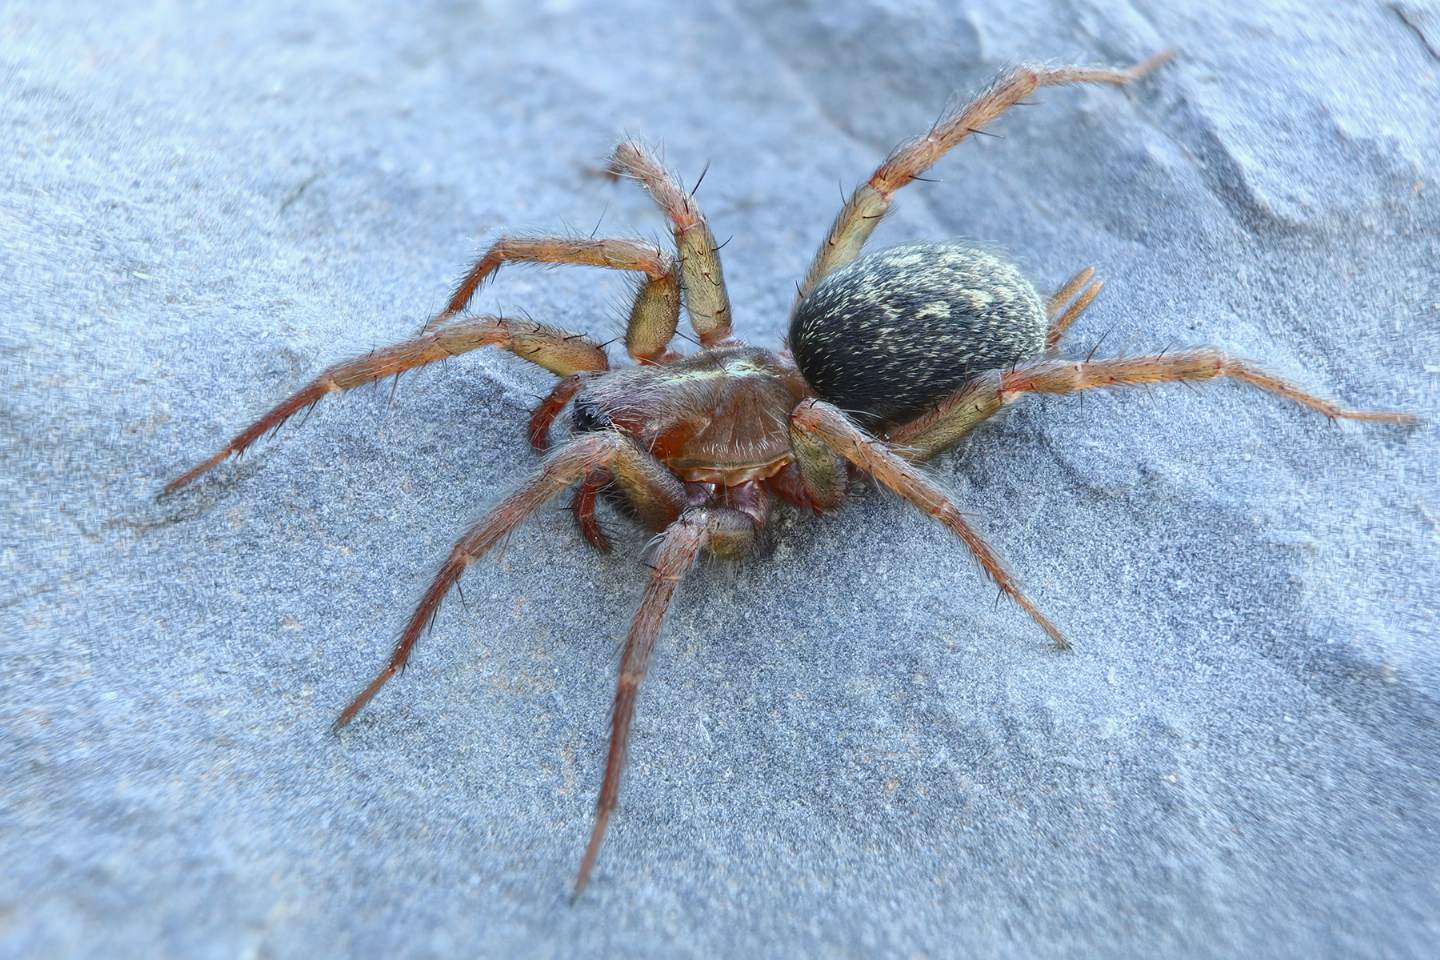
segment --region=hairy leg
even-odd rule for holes
[[[982,423],[999,412],[1003,405],[999,388],[1002,372],[993,370],[982,373],[926,413],[910,421],[890,428],[884,434],[884,439],[896,452],[912,461],[926,460],[953,446]]]
[[[584,383],[585,374],[575,373],[562,379],[532,412],[527,431],[528,440],[536,450],[546,450],[549,445],[549,429],[566,404],[578,393]]]
[[[711,229],[692,196],[648,150],[635,141],[625,141],[617,146],[612,159],[613,168],[619,173],[633,177],[643,185],[671,221],[680,258],[680,273],[686,306],[694,329],[702,345],[709,346],[731,337],[731,311],[717,247]]]
[[[582,537],[600,553],[610,553],[611,547],[609,539],[596,517],[596,506],[599,493],[613,482],[613,477],[608,470],[598,469],[590,472],[576,490],[571,503],[571,510]]]
[[[692,502],[687,496],[685,484],[656,462],[653,468],[645,471],[614,471],[602,468],[593,469],[576,489],[570,508],[582,537],[601,553],[608,553],[611,547],[609,538],[596,516],[599,494],[609,487],[620,494],[630,515],[649,530],[661,530],[674,520],[682,506]],[[716,545],[713,541],[710,548],[715,551]]]
[[[617,804],[638,690],[644,678],[671,596],[703,548],[717,538],[732,542],[754,537],[754,521],[737,511],[725,508],[701,508],[687,512],[665,530],[651,564],[651,575],[641,602],[632,621],[623,654],[612,713],[610,744],[597,806],[596,819],[577,876],[574,893],[576,898],[583,892],[602,845],[610,817]]]
[[[426,323],[424,330],[431,331],[447,323],[465,309],[480,286],[507,262],[520,262],[585,265],[637,272],[646,276],[636,292],[627,327],[626,340],[627,351],[639,362],[652,362],[662,355],[674,335],[678,323],[680,304],[679,279],[672,257],[652,244],[632,239],[573,237],[502,237],[493,244],[466,274],[443,309]]]
[[[171,482],[161,491],[167,495],[185,486],[227,458],[242,452],[267,432],[275,429],[296,413],[319,402],[324,396],[371,383],[482,347],[497,346],[563,377],[582,371],[597,371],[609,368],[604,350],[583,336],[536,323],[495,317],[481,317],[463,321],[411,340],[380,349],[329,368],[236,435],[223,448]]]
[[[899,146],[865,183],[861,184],[852,194],[834,222],[796,295],[797,304],[827,275],[855,259],[873,230],[889,209],[894,193],[921,175],[943,155],[973,133],[979,132],[1007,109],[1025,100],[1040,87],[1080,83],[1126,84],[1140,78],[1169,60],[1173,54],[1168,51],[1157,54],[1127,70],[1077,67],[1050,68],[1020,67],[1008,72],[968,104],[941,117],[926,135]]]
[[[1402,424],[1417,422],[1417,418],[1407,413],[1342,408],[1333,402],[1309,393],[1249,362],[1210,348],[1198,348],[1164,354],[1086,361],[1046,360],[1021,365],[1001,375],[999,385],[1000,400],[1007,403],[1017,394],[1028,392],[1049,393],[1069,393],[1087,389],[1229,378],[1281,396],[1331,418]]]
[[[520,524],[564,490],[594,470],[607,468],[619,475],[628,475],[638,484],[664,471],[663,466],[619,433],[600,432],[582,435],[559,448],[544,461],[539,472],[500,502],[457,541],[408,621],[387,663],[365,689],[342,712],[333,725],[337,730],[350,722],[388,680],[403,670],[420,635],[433,622],[442,600],[468,566],[513,532]],[[658,488],[652,495],[658,500],[666,498],[668,491]],[[683,507],[683,499],[673,504],[675,517]]]
[[[791,415],[792,428],[813,437],[956,534],[1003,593],[1017,603],[1052,639],[1060,650],[1070,649],[1067,639],[1034,605],[1020,590],[990,546],[968,522],[948,494],[914,464],[881,441],[870,436],[846,417],[839,409],[823,401],[802,401]]]
[[[1090,283],[1094,273],[1094,267],[1087,267],[1078,273],[1050,298],[1047,305],[1047,316],[1051,321],[1045,340],[1045,353],[1053,357],[1063,336],[1076,319],[1091,305],[1103,288],[1103,280],[1097,279]]]
[[[888,431],[885,439],[911,460],[925,460],[948,448],[1003,407],[1026,393],[1069,393],[1092,389],[1228,378],[1283,397],[1331,418],[1398,424],[1416,423],[1418,418],[1406,413],[1341,408],[1334,402],[1309,393],[1251,363],[1208,347],[1155,355],[1087,361],[1041,360],[1018,365],[1010,370],[986,372],[925,415]]]
[[[777,476],[775,486],[792,502],[822,513],[838,509],[845,499],[850,479],[845,459],[829,444],[812,430],[801,426],[792,417],[788,428],[795,472],[799,482],[788,473]]]
[[[1047,300],[1046,307],[1047,318],[1053,321],[1061,311],[1094,275],[1096,269],[1092,266],[1087,266],[1073,276]]]

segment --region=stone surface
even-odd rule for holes
[[[0,743],[0,952],[7,956],[1080,956],[1425,956],[1440,935],[1437,391],[1440,380],[1440,46],[1427,4],[984,2],[776,4],[738,0],[702,14],[653,4],[203,5],[7,4],[0,11]],[[846,189],[944,106],[1015,61],[1124,63],[1171,44],[1178,62],[1137,88],[1049,90],[938,165],[938,182],[908,187],[874,243],[967,236],[1011,253],[1046,289],[1093,262],[1109,286],[1075,331],[1074,350],[1108,354],[1210,342],[1351,404],[1412,409],[1432,422],[1416,431],[1339,425],[1227,384],[1028,401],[935,466],[1077,649],[1063,657],[982,579],[960,545],[895,499],[861,487],[843,515],[781,520],[774,555],[735,567],[705,565],[682,590],[642,698],[623,805],[590,891],[567,902],[598,786],[619,641],[642,584],[639,532],[608,558],[590,554],[558,511],[524,528],[499,559],[477,564],[404,675],[340,738],[327,723],[372,672],[457,531],[534,463],[521,424],[548,377],[504,355],[473,355],[385,390],[342,397],[169,503],[154,491],[326,363],[411,334],[481,244],[504,230],[661,231],[642,194],[594,174],[621,132],[659,140],[688,181],[710,164],[700,196],[722,240],[738,324],[761,343],[779,338],[793,288]],[[623,314],[624,279],[588,270],[507,269],[480,302],[612,336]]]

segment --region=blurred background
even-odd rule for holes
[[[1425,956],[1440,933],[1437,602],[1440,339],[1440,14],[1428,3],[760,2],[756,3],[4,4],[0,18],[0,955],[19,957],[576,956]],[[1108,281],[1071,343],[1107,354],[1214,343],[1350,405],[1408,409],[1431,421],[1416,431],[1329,422],[1230,384],[1027,401],[934,466],[1077,650],[1059,657],[1022,613],[1000,603],[959,544],[898,501],[862,485],[844,514],[781,519],[774,555],[735,566],[706,564],[681,591],[642,695],[623,802],[589,891],[567,902],[599,783],[619,644],[643,583],[639,532],[597,557],[557,511],[473,568],[407,671],[339,738],[327,725],[378,666],[431,573],[469,519],[534,464],[522,425],[549,377],[504,355],[479,353],[388,387],[337,398],[172,501],[154,502],[157,489],[328,363],[411,335],[485,243],[507,230],[662,235],[663,222],[639,189],[599,174],[623,134],[652,141],[698,196],[720,240],[739,334],[766,345],[783,337],[792,292],[843,197],[894,146],[1017,61],[1126,65],[1170,45],[1179,59],[1133,88],[1045,89],[903,192],[871,243],[967,237],[1012,255],[1047,292],[1088,263]],[[621,330],[626,280],[599,270],[513,267],[475,303],[611,337]]]

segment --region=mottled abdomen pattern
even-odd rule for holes
[[[1041,299],[1031,282],[1013,264],[986,251],[958,243],[916,243],[892,247],[861,258],[830,275],[796,306],[789,333],[789,345],[799,370],[821,397],[870,424],[902,421],[924,412],[978,373],[1039,356],[1043,352],[1047,318]]]

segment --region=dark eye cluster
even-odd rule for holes
[[[583,395],[575,400],[573,407],[573,425],[576,432],[589,432],[607,429],[611,426],[610,420],[598,407],[593,401]]]

